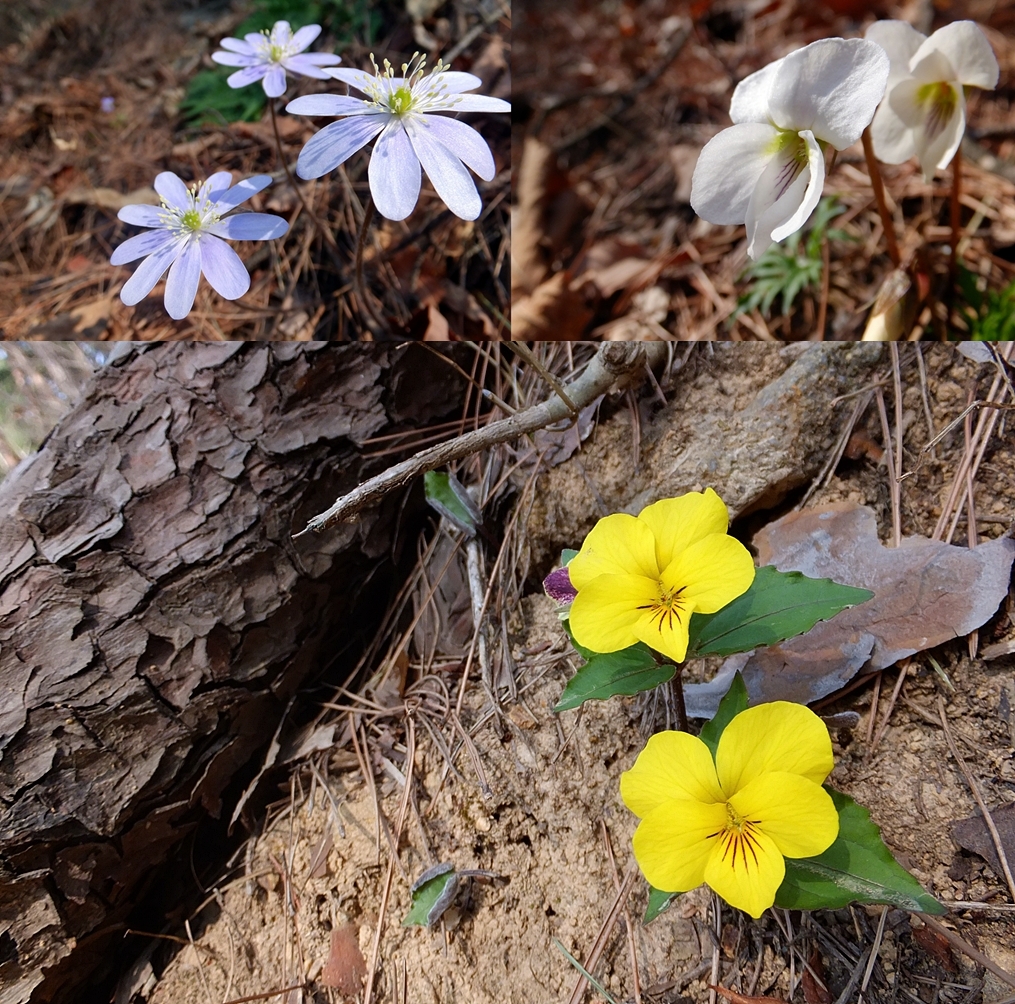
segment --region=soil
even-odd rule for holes
[[[484,798],[476,766],[464,752],[455,761],[462,778],[444,777],[446,760],[418,721],[414,801],[410,803],[382,930],[373,1000],[473,1004],[567,1000],[578,975],[553,940],[584,961],[616,896],[616,884],[632,864],[630,841],[636,821],[619,800],[618,781],[652,732],[665,726],[671,703],[659,694],[589,703],[581,713],[551,711],[576,663],[550,601],[533,586],[505,620],[518,696],[477,728],[490,704],[478,682],[466,688],[462,719],[472,730],[480,766],[492,793]],[[379,717],[370,742],[384,824],[378,836],[373,794],[346,748],[294,771],[267,822],[191,923],[195,946],[180,949],[143,995],[153,1004],[229,1001],[310,981],[306,999],[341,1001],[339,969],[357,986],[359,961],[346,945],[329,966],[330,988],[322,982],[333,930],[351,925],[363,957],[369,961],[389,859],[387,835],[402,800],[406,739],[397,714]],[[833,730],[837,765],[830,782],[867,806],[897,858],[941,901],[989,904],[986,908],[954,908],[943,921],[1004,969],[1015,969],[1015,945],[1004,878],[952,840],[951,825],[977,809],[936,722],[942,698],[952,731],[991,808],[1013,799],[1013,658],[974,658],[964,637],[915,658],[876,750],[867,740],[873,693],[871,680],[821,707],[821,714],[858,711],[858,726]],[[881,907],[791,915],[772,910],[758,923],[724,906],[717,928],[707,889],[684,894],[652,924],[641,923],[648,890],[640,878],[592,973],[618,1002],[634,999],[628,930],[636,947],[642,1001],[708,1001],[716,939],[719,981],[725,986],[782,1000],[834,1001],[846,986],[853,963],[872,943]],[[696,353],[668,391],[676,404],[650,412],[651,388],[641,390],[640,464],[635,465],[630,407],[604,407],[601,424],[580,453],[542,476],[526,530],[533,584],[548,571],[561,544],[576,544],[600,512],[582,467],[607,508],[648,488],[666,470],[659,458],[681,434],[679,417],[731,414],[790,364],[793,355]],[[864,1000],[994,1002],[1015,993],[904,912],[890,909]],[[876,406],[858,426],[856,459],[845,459],[812,503],[852,498],[876,509],[883,541],[890,537],[891,517]],[[961,423],[903,484],[903,532],[931,534],[963,447]],[[935,431],[960,414],[979,377],[981,398],[994,372],[937,345],[924,353],[928,397]],[[975,482],[977,529],[984,538],[1005,531],[1015,510],[1010,431],[999,423]],[[410,906],[409,884],[440,860],[495,875],[464,879],[457,900],[434,930],[399,925]],[[914,470],[927,433],[916,355],[902,352],[905,469]],[[1011,635],[1015,618],[1010,600],[978,634],[980,647]],[[432,669],[454,695],[460,679],[461,657],[441,661],[439,652]],[[830,987],[826,998],[800,977],[802,956]],[[880,687],[879,726],[897,673],[889,669]],[[752,514],[735,529],[744,534],[779,511]],[[834,441],[841,427],[832,423],[822,434]],[[966,543],[966,525],[959,521],[955,540]],[[420,671],[410,651],[409,678]]]

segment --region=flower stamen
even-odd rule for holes
[[[651,610],[650,623],[658,620],[658,626],[660,630],[665,619],[669,629],[673,630],[674,618],[679,625],[684,608],[681,595],[686,587],[682,586],[671,592],[661,591],[659,599],[655,603],[638,605],[637,610]]]

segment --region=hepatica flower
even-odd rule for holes
[[[306,25],[293,33],[288,21],[281,20],[276,22],[271,32],[248,33],[243,40],[236,38],[223,38],[220,43],[224,49],[212,53],[212,59],[219,64],[243,68],[228,77],[227,82],[231,88],[240,88],[260,80],[267,97],[280,97],[286,89],[286,71],[320,79],[327,79],[327,75],[320,67],[340,64],[341,58],[333,53],[303,53],[321,32],[321,25]]]
[[[820,786],[834,765],[830,739],[824,723],[806,707],[785,701],[751,707],[734,717],[720,737],[714,761],[704,741],[685,732],[666,731],[654,735],[621,780],[621,794],[626,806],[641,818],[632,842],[636,859],[649,884],[664,892],[684,892],[705,882],[729,904],[757,918],[772,904],[785,875],[785,858],[813,857],[825,851],[838,836],[838,816],[830,795]]]
[[[889,20],[875,22],[866,31],[866,38],[882,46],[888,55],[891,67],[885,96],[871,124],[871,136],[877,157],[886,163],[899,164],[914,156],[919,159],[925,180],[930,181],[936,171],[950,164],[961,142],[965,128],[965,87],[975,87],[992,90],[998,82],[999,67],[991,46],[979,27],[973,21],[959,21],[946,25],[927,37],[905,22]]]
[[[756,573],[751,555],[741,543],[727,534],[729,520],[726,506],[712,489],[650,504],[637,517],[617,513],[601,519],[588,535],[580,551],[567,567],[571,584],[577,591],[570,610],[570,628],[578,644],[598,653],[618,651],[641,641],[679,663],[684,660],[689,640],[688,627],[692,612],[715,613],[750,587]]]
[[[702,150],[692,177],[691,205],[700,217],[715,224],[746,224],[749,256],[755,260],[774,242],[780,241],[802,227],[820,200],[825,173],[824,147],[831,146],[840,151],[856,142],[872,118],[884,92],[889,70],[889,60],[880,46],[863,39],[822,39],[787,55],[744,79],[735,89],[729,113],[734,125],[718,133]]]
[[[125,241],[113,251],[110,264],[119,265],[145,258],[124,285],[119,296],[126,305],[134,305],[146,296],[168,269],[164,303],[169,315],[178,321],[190,312],[202,272],[216,291],[227,300],[237,299],[247,291],[251,280],[240,258],[221,238],[237,240],[266,240],[284,235],[289,224],[279,216],[252,212],[229,217],[225,215],[271,183],[271,176],[261,175],[245,179],[230,188],[230,172],[217,172],[199,186],[187,187],[176,174],[167,171],[158,174],[153,185],[161,198],[162,206],[128,205],[119,210],[118,217],[125,222],[153,229]]]
[[[481,85],[479,76],[450,69],[439,61],[430,73],[425,72],[425,59],[417,54],[410,63],[402,66],[403,76],[396,76],[388,61],[372,75],[356,69],[330,69],[327,73],[365,95],[365,99],[342,95],[320,94],[299,97],[285,107],[292,114],[346,116],[324,127],[308,141],[298,157],[297,172],[305,180],[320,177],[346,161],[351,155],[378,137],[367,169],[371,195],[381,216],[397,221],[408,217],[417,203],[421,185],[421,165],[437,192],[453,213],[466,221],[478,218],[483,204],[468,169],[487,182],[495,176],[495,165],[489,147],[477,131],[460,120],[435,113],[442,112],[509,112],[510,104],[497,98],[464,93]]]

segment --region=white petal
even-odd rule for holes
[[[942,53],[948,60],[953,70],[954,76],[945,79],[955,80],[964,85],[993,90],[997,85],[999,74],[998,62],[989,41],[979,27],[972,21],[965,20],[950,23],[937,30],[930,36],[913,57],[915,63],[929,52],[934,51]]]
[[[288,21],[282,20],[277,20],[273,26],[271,33],[271,37],[272,43],[281,47],[287,47],[292,38],[292,34],[291,27]]]
[[[235,300],[246,293],[250,285],[250,278],[246,268],[234,250],[225,242],[214,236],[206,234],[202,236],[200,243],[201,255],[201,270],[215,291],[228,300]]]
[[[808,129],[818,138],[841,150],[855,143],[871,120],[885,92],[889,69],[889,59],[879,44],[862,39],[832,39],[819,40],[786,56],[775,80],[770,98],[771,120],[781,128],[799,132]]]
[[[421,185],[420,163],[412,147],[405,129],[399,121],[392,121],[382,132],[371,155],[368,170],[370,190],[378,211],[385,218],[395,221],[404,219],[411,214],[417,203]]]
[[[824,159],[821,149],[812,132],[805,130],[799,134],[807,142],[808,162],[807,173],[809,177],[801,204],[790,218],[772,230],[771,236],[773,241],[781,241],[804,226],[813,211],[820,201],[825,174]]]
[[[436,87],[451,95],[472,90],[482,85],[482,80],[477,75],[461,71],[446,71],[438,75],[432,73],[417,85],[417,91],[429,91]]]
[[[869,25],[864,34],[866,39],[880,45],[884,49],[890,60],[890,72],[887,86],[889,90],[899,80],[909,75],[910,62],[913,56],[926,39],[924,35],[911,26],[908,22],[900,20],[879,20]]]
[[[333,170],[374,138],[386,125],[389,116],[383,114],[372,114],[346,118],[329,124],[314,135],[304,146],[299,155],[297,163],[297,176],[306,179],[318,178]]]
[[[314,94],[299,97],[289,102],[285,109],[288,113],[309,116],[333,116],[359,114],[364,114],[376,110],[371,104],[360,99],[349,96],[328,94]]]
[[[240,39],[231,37],[227,37],[220,40],[219,45],[224,49],[244,54],[252,54],[253,50],[249,43]]]
[[[379,78],[374,75],[360,70],[344,67],[334,67],[324,69],[328,75],[344,82],[350,86],[362,92],[366,92],[369,87],[377,82]]]
[[[191,239],[181,255],[173,263],[168,274],[164,299],[165,308],[172,318],[178,320],[185,318],[192,308],[201,275],[201,256],[200,241]]]
[[[770,160],[755,187],[748,206],[745,220],[749,242],[748,255],[756,261],[773,242],[773,231],[786,225],[798,216],[811,189],[812,175],[810,167],[810,140],[802,136],[808,144],[808,163],[805,167],[797,161],[792,148],[782,150]],[[820,183],[817,192],[820,198]],[[823,161],[821,169],[823,179]]]
[[[477,219],[482,209],[482,201],[470,174],[464,164],[417,122],[409,118],[406,125],[413,148],[423,168],[438,194],[452,212],[463,219],[472,220]]]
[[[911,69],[910,79],[922,84],[930,84],[955,81],[954,71],[948,58],[945,54],[935,50],[929,50],[925,52],[919,52],[913,59]]]
[[[693,173],[690,200],[693,209],[703,219],[716,224],[740,224],[744,222],[751,196],[772,155],[769,151],[778,139],[778,131],[771,125],[751,122],[737,124],[720,132],[708,142],[701,152]]]
[[[506,101],[493,97],[480,95],[464,94],[456,97],[448,104],[447,110],[453,112],[510,112],[512,106]]]
[[[735,89],[731,101],[729,115],[734,124],[747,123],[770,123],[769,109],[770,98],[776,77],[785,59],[778,59],[742,80]]]
[[[211,54],[212,60],[221,65],[236,67],[247,67],[260,64],[263,59],[259,56],[251,54],[224,51],[216,51]]]
[[[266,50],[268,43],[266,36],[259,32],[254,32],[245,34],[244,38],[254,52],[261,52]]]
[[[286,80],[285,69],[280,65],[275,64],[271,67],[265,75],[263,80],[262,85],[267,96],[272,98],[281,96],[285,92],[286,86]]]
[[[962,140],[965,129],[965,101],[962,87],[955,87],[956,101],[952,116],[931,136],[928,121],[914,131],[917,153],[925,181],[929,181],[934,177],[935,169],[943,169],[950,164]]]
[[[216,203],[216,211],[220,216],[239,205],[271,184],[272,180],[271,175],[257,175],[242,180],[218,196]]]
[[[227,79],[227,84],[232,88],[236,89],[247,86],[262,79],[268,71],[269,67],[266,63],[258,63],[244,68],[230,75]]]
[[[913,131],[899,116],[892,107],[889,96],[881,103],[870,126],[870,132],[875,154],[885,164],[901,164],[916,154],[916,150]]]
[[[485,181],[489,181],[494,178],[496,171],[495,163],[489,146],[480,134],[472,127],[461,121],[436,115],[422,115],[420,118],[424,127],[429,129],[432,135]]]
[[[120,296],[123,303],[129,306],[134,305],[147,296],[165,272],[183,251],[187,241],[177,239],[167,243],[161,248],[147,257],[138,267],[121,289]]]
[[[341,62],[341,58],[334,54],[318,53],[306,53],[286,57],[280,63],[290,72],[318,79],[329,79],[321,66],[335,65]]]
[[[925,107],[918,97],[919,91],[924,85],[915,79],[911,77],[899,82],[891,91],[887,97],[885,104],[889,106],[894,115],[907,127],[912,129],[922,125],[925,115]]]
[[[320,25],[314,24],[310,24],[298,29],[293,35],[289,46],[291,53],[299,53],[306,49],[320,34],[322,29]]]
[[[174,172],[166,171],[158,174],[154,182],[155,191],[171,206],[184,211],[191,207],[191,194],[182,180]]]

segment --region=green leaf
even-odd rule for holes
[[[687,658],[709,655],[728,655],[774,644],[804,633],[819,621],[830,618],[844,609],[865,601],[874,595],[870,591],[837,583],[829,579],[811,579],[798,572],[781,572],[773,566],[758,567],[754,581],[748,590],[715,614],[693,614],[689,627],[690,638]]]
[[[437,923],[444,912],[453,900],[457,891],[459,880],[453,866],[449,863],[441,863],[427,870],[413,883],[411,891],[412,899],[411,909],[402,922],[402,926],[411,926],[416,925],[430,927]]]
[[[836,841],[820,856],[804,859],[786,859],[785,879],[776,894],[775,905],[781,908],[809,910],[821,908],[836,909],[851,903],[885,903],[910,911],[941,915],[947,909],[924,891],[915,878],[898,864],[881,839],[879,827],[870,820],[869,812],[848,796],[826,786],[839,814],[840,828]]]
[[[424,486],[426,499],[429,505],[469,537],[475,537],[477,524],[482,522],[481,514],[474,501],[455,476],[447,473],[429,471],[424,474]]]
[[[234,89],[227,84],[227,76],[234,71],[216,67],[199,71],[189,82],[186,95],[180,104],[180,111],[189,124],[199,125],[209,123],[220,125],[235,121],[257,121],[263,112],[266,99],[263,89],[260,85]]]
[[[574,549],[566,548],[561,551],[561,567],[567,567],[570,563],[577,555],[579,551]]]
[[[576,652],[587,662],[598,655],[598,654],[577,643],[570,628],[569,620],[564,620],[562,624]]]
[[[648,924],[668,908],[679,893],[670,893],[661,891],[650,885],[649,899],[643,923]]]
[[[721,700],[715,716],[702,727],[699,737],[708,747],[715,761],[718,743],[724,729],[736,715],[747,709],[749,702],[747,690],[741,673],[737,671],[728,691]]]
[[[650,649],[643,643],[639,643],[617,652],[605,654],[591,653],[588,662],[580,668],[567,684],[553,712],[557,713],[578,707],[587,700],[605,700],[616,695],[630,695],[653,688],[671,679],[675,673],[675,665],[657,665]]]

